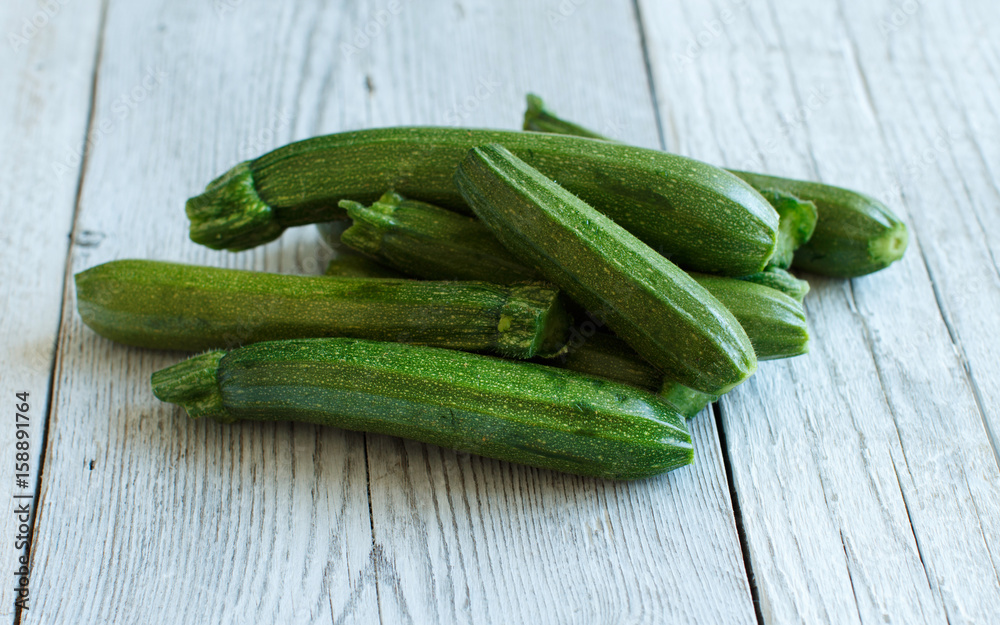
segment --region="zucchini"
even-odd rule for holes
[[[759,189],[775,189],[812,202],[816,205],[819,216],[814,233],[807,244],[796,251],[793,264],[795,268],[826,276],[847,278],[865,275],[884,268],[902,257],[908,244],[908,231],[905,225],[886,205],[874,198],[857,192],[821,183],[788,179],[734,170],[733,173]]]
[[[516,463],[582,475],[613,479],[641,479],[693,462],[691,439],[684,419],[656,395],[623,385],[550,367],[442,349],[350,339],[307,339],[259,343],[229,352],[211,351],[152,374],[153,394],[163,401],[181,404],[192,418],[208,417],[221,422],[295,420],[353,430],[393,435]]]
[[[769,267],[765,271],[738,278],[738,279],[759,284],[782,292],[801,303],[810,288],[808,282],[797,278],[786,270],[773,267]]]
[[[851,190],[816,182],[803,181],[736,170],[728,170],[751,185],[767,198],[767,192],[775,192],[814,204],[818,216],[812,236],[794,255],[793,266],[813,273],[836,277],[854,277],[864,275],[884,268],[902,257],[908,244],[908,232],[906,226],[885,204],[874,198]],[[525,130],[574,135],[612,141],[569,121],[562,120],[546,108],[538,96],[530,94],[523,124]]]
[[[364,256],[351,254],[336,257],[330,260],[323,275],[334,277],[361,278],[404,278],[405,276],[394,270],[378,263]]]
[[[425,203],[406,200],[397,194],[387,194],[370,209],[356,202],[345,203],[355,222],[343,233],[342,241],[349,246],[398,271],[420,278],[478,280],[507,284],[528,280],[543,280],[542,275],[519,261],[500,244],[484,223]],[[759,360],[779,358],[805,353],[808,348],[808,334],[804,311],[799,301],[794,301],[781,292],[762,288],[759,283],[771,281],[766,286],[804,292],[809,285],[778,269],[770,270],[738,279],[694,273],[689,274],[696,282],[705,287],[734,315],[747,334]]]
[[[354,250],[398,271],[426,279],[461,280],[468,279],[483,280],[506,284],[540,279],[537,272],[514,258],[480,220],[422,202],[406,199],[397,193],[388,192],[369,207],[351,200],[342,200],[340,204],[347,212],[353,223],[341,234],[341,242]]]
[[[799,248],[810,240],[814,232],[818,217],[816,205],[810,201],[803,201],[793,195],[774,189],[763,189],[759,192],[775,209],[779,216],[779,224],[776,249],[768,264],[769,268],[787,269],[792,265],[794,254]]]
[[[750,340],[758,360],[768,360],[786,358],[807,353],[809,349],[808,328],[803,307],[800,303],[784,293],[772,288],[752,282],[717,276],[701,274],[693,277],[737,318]]]
[[[531,284],[504,286],[481,282],[449,282],[284,275],[141,260],[117,260],[94,267],[75,275],[79,313],[84,322],[102,336],[129,345],[161,349],[202,350],[268,340],[313,337],[341,336],[404,342],[475,351],[490,351],[517,358],[556,353],[565,342],[568,320],[555,289],[547,285]]]
[[[582,343],[567,350],[557,358],[541,360],[546,363],[557,363],[570,370],[619,382],[654,392],[659,392],[661,397],[686,418],[692,418],[718,397],[714,395],[699,392],[664,377],[662,373],[642,358],[622,340],[612,334],[597,332]]]
[[[562,288],[574,301],[603,317],[609,327],[655,366],[686,386],[708,393],[721,394],[743,381],[756,370],[757,363],[748,337],[731,313],[685,272],[599,212],[500,145],[494,144],[471,149],[455,173],[455,183],[472,209],[516,258],[535,267],[546,279]]]
[[[408,196],[448,208],[467,211],[451,177],[470,147],[491,142],[501,143],[672,260],[695,270],[742,276],[762,270],[775,249],[778,217],[773,208],[749,185],[722,170],[694,160],[653,150],[574,137],[514,131],[476,130],[457,128],[406,127],[364,130],[317,137],[293,143],[237,166],[210,183],[203,194],[187,200],[191,240],[216,249],[242,250],[273,240],[287,227],[344,218],[337,201],[348,198],[367,203],[377,199],[380,191],[388,187]]]

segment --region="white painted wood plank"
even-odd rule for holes
[[[150,393],[149,374],[186,356],[125,348],[100,338],[79,323],[72,284],[67,289],[41,506],[34,553],[36,605],[24,616],[24,623],[132,622],[137,623],[372,622],[378,619],[363,436],[301,425],[249,424],[230,427],[191,422],[175,407],[159,403]],[[294,234],[266,248],[239,255],[214,252],[188,242],[184,200],[234,162],[285,142],[314,123],[320,106],[333,116],[328,128],[364,122],[364,83],[335,60],[336,43],[353,25],[349,15],[323,2],[164,2],[110,2],[94,114],[95,139],[88,160],[76,230],[90,242],[71,248],[73,272],[116,258],[141,257],[292,272],[320,269],[318,244],[312,231]]]
[[[0,324],[0,382],[5,421],[0,447],[4,469],[0,477],[0,499],[6,503],[0,519],[0,569],[7,573],[0,587],[0,621],[14,621],[15,572],[22,564],[30,521],[20,508],[35,509],[30,496],[35,494],[43,445],[51,374],[62,299],[61,291],[80,170],[80,162],[59,164],[82,145],[86,129],[98,37],[100,1],[85,1],[47,6],[31,2],[4,2],[0,8],[0,30],[5,38],[0,50],[0,64],[4,69],[4,87],[0,94],[0,222],[0,301],[5,302]],[[16,438],[16,406],[21,403],[14,394],[28,391],[28,439]],[[18,452],[28,455],[29,476],[25,487],[17,486],[15,464]],[[27,606],[31,609],[39,578],[31,573]]]
[[[384,622],[542,622],[546,623],[641,622],[743,623],[755,621],[733,519],[714,420],[703,414],[694,424],[698,456],[695,465],[662,478],[629,484],[616,484],[528,469],[383,437],[368,437],[373,523],[379,557],[380,603]],[[364,52],[372,88],[372,125],[421,124],[520,127],[525,92],[535,89],[566,114],[590,113],[598,128],[651,148],[659,145],[635,15],[627,3],[466,2],[405,8]]]
[[[970,75],[954,54],[948,35],[923,36],[926,58],[907,54],[899,44],[889,52],[873,29],[897,4],[846,2],[839,3],[724,3],[699,9],[645,2],[653,71],[670,147],[705,160],[852,186],[884,198],[913,224],[916,235],[905,260],[887,271],[847,283],[819,279],[806,301],[816,341],[811,355],[784,363],[768,363],[754,380],[723,403],[728,446],[764,618],[768,622],[995,622],[1000,601],[995,569],[998,468],[974,396],[934,297],[944,284],[971,286],[985,302],[996,301],[996,280],[983,252],[991,240],[969,223],[996,206],[986,167],[972,168],[964,197],[940,175],[919,172],[904,184],[905,205],[892,190],[909,160],[929,146],[914,127],[935,119],[960,124],[967,112],[956,90],[927,75],[927,58],[934,57],[942,73],[959,80]],[[962,309],[968,334],[996,326],[996,317],[955,297],[944,308]],[[996,392],[995,358],[982,357],[972,379]],[[973,107],[983,117],[997,94],[995,79],[979,84]],[[960,16],[958,5],[937,5],[928,28]],[[931,251],[944,241],[950,261],[938,263]],[[941,151],[947,160],[965,151],[950,145]],[[958,215],[940,209],[955,204],[971,208]],[[952,104],[942,120],[944,93]],[[898,148],[882,137],[893,132]],[[868,60],[859,75],[858,57]]]

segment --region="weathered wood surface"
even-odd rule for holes
[[[464,2],[448,3],[227,0],[131,2],[69,2],[4,66],[18,69],[1,100],[0,208],[6,226],[0,284],[5,297],[3,381],[44,397],[52,377],[52,406],[32,402],[35,463],[46,410],[50,413],[32,556],[31,606],[20,622],[544,622],[750,623],[758,616],[768,623],[1000,623],[1000,476],[996,451],[1000,306],[998,267],[998,58],[991,39],[1000,8],[983,0],[962,3],[740,0],[717,3]],[[541,93],[556,110],[617,138],[718,163],[852,186],[882,198],[911,223],[911,247],[904,261],[882,273],[848,282],[816,279],[806,304],[814,338],[811,355],[762,365],[758,375],[719,404],[724,437],[710,411],[693,420],[697,464],[650,481],[617,484],[534,470],[400,440],[300,425],[195,423],[150,395],[149,374],[185,356],[120,347],[94,335],[77,318],[71,273],[116,258],[140,257],[281,272],[318,273],[328,255],[310,227],[288,233],[275,243],[239,255],[206,250],[187,241],[183,201],[224,168],[287,141],[326,132],[399,123],[517,127],[526,90]],[[52,162],[90,130],[86,160],[53,179]],[[14,3],[0,10],[0,23],[15,31],[36,5]],[[12,590],[2,589],[3,613],[12,616]],[[750,571],[746,571],[736,524],[744,533]],[[8,514],[0,530],[13,539],[14,523]],[[19,554],[10,546],[0,558],[11,565]],[[0,452],[13,455],[13,427]]]
[[[149,374],[183,356],[120,347],[94,335],[78,321],[71,283],[67,286],[50,436],[33,558],[35,603],[22,622],[245,622],[263,618],[277,622],[591,622],[596,621],[749,623],[755,620],[714,419],[709,414],[695,423],[698,463],[659,479],[621,485],[528,469],[398,440],[298,425],[218,425],[192,422],[174,407],[158,403],[148,390]],[[109,3],[94,107],[96,120],[113,113],[117,98],[146,83],[147,93],[89,154],[75,230],[99,233],[99,244],[71,248],[71,272],[116,258],[143,257],[291,272],[319,272],[323,254],[312,229],[304,229],[261,249],[237,255],[206,250],[187,241],[183,201],[222,169],[292,138],[375,125],[427,123],[516,127],[527,89],[556,90],[568,112],[594,111],[633,123],[632,140],[657,146],[655,118],[633,6],[587,5],[555,14],[531,3],[385,7],[331,6],[321,2],[224,4],[163,3]],[[367,43],[355,32],[384,21]]]
[[[997,163],[995,98],[999,95],[994,52],[983,39],[998,15],[996,3],[895,3],[886,2],[780,3],[773,0],[694,7],[672,3],[642,2],[654,81],[670,149],[714,162],[850,186],[882,198],[909,221],[913,235],[906,259],[891,270],[848,282],[818,279],[806,301],[815,340],[809,356],[765,366],[752,382],[722,401],[724,429],[763,618],[768,622],[988,623],[1000,621],[997,557],[1000,553],[1000,478],[994,441],[1000,348],[993,338],[1000,327],[1000,293],[995,258],[998,192],[992,170]]]
[[[0,31],[5,35],[0,54],[4,83],[0,96],[0,213],[3,226],[0,230],[0,299],[5,305],[0,321],[0,334],[3,338],[0,371],[4,431],[0,438],[0,454],[4,468],[0,482],[0,499],[9,503],[0,517],[0,568],[5,574],[0,589],[0,621],[14,620],[14,572],[22,565],[18,560],[26,555],[23,506],[33,499],[14,498],[36,493],[49,401],[50,381],[60,320],[63,281],[81,163],[79,156],[85,141],[99,32],[100,1],[81,0],[64,6],[42,7],[32,2],[6,2],[0,5]],[[28,392],[28,438],[16,438],[18,392]],[[27,454],[30,477],[20,486],[15,482],[17,453]]]

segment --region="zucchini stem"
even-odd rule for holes
[[[154,395],[162,401],[181,405],[192,418],[208,417],[220,422],[234,422],[238,420],[226,411],[217,378],[219,365],[226,352],[221,350],[208,352],[194,357],[152,374],[151,381]]]

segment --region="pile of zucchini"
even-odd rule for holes
[[[333,259],[324,276],[280,275],[142,260],[118,260],[76,274],[78,313],[100,335],[133,346],[203,352],[152,375],[153,392],[160,400],[181,404],[192,418],[294,420],[399,436],[531,466],[611,479],[643,478],[688,464],[694,457],[686,420],[755,373],[758,360],[793,357],[808,351],[808,330],[802,302],[809,285],[787,269],[851,278],[881,269],[901,257],[907,244],[907,228],[883,204],[867,196],[827,185],[726,170],[672,154],[619,144],[551,114],[537,96],[530,96],[524,131],[441,128],[386,128],[327,135],[294,143],[235,166],[186,203],[192,240],[215,249],[243,250],[274,240],[285,228],[314,223],[329,237],[328,221],[350,219],[338,242],[356,252]]]

